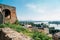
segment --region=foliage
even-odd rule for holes
[[[51,40],[53,39],[49,37],[45,34],[40,32],[34,32],[33,36],[31,37],[35,40]]]
[[[50,21],[49,24],[58,24],[56,25],[60,24],[60,21]]]
[[[35,40],[51,40],[53,39],[49,37],[45,34],[34,30],[35,31],[29,31],[29,29],[25,28],[24,27],[19,25],[18,23],[18,25],[16,24],[4,23],[6,24],[2,24],[1,23],[0,28],[8,27],[13,29],[17,31],[17,32],[21,32],[26,35],[29,36]]]
[[[35,24],[36,27],[41,27],[41,25],[39,24]]]
[[[49,33],[52,34],[56,34],[54,33],[60,32],[60,30],[56,29],[49,29]]]
[[[46,24],[42,23],[41,24],[44,28],[48,28],[50,27]]]
[[[29,22],[27,23],[33,26],[34,26],[36,25],[32,22]]]
[[[15,24],[20,24],[18,20],[16,20]]]
[[[1,23],[0,28],[8,27],[13,29],[17,31],[18,32],[28,32],[28,29],[26,29],[19,25],[15,24],[5,23],[7,24],[2,24]]]

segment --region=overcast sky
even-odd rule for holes
[[[16,7],[16,11],[18,20],[35,20],[40,21],[40,20],[44,21],[49,20],[60,21],[60,0],[0,0],[0,3],[9,5],[14,6]]]

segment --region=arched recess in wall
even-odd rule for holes
[[[11,13],[9,9],[5,9],[4,8],[3,13],[5,13],[5,18],[7,19],[11,19]]]
[[[3,16],[1,12],[0,13],[0,24],[4,23],[3,22]]]

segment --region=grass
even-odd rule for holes
[[[37,31],[29,31],[29,29],[25,28],[18,24],[14,24],[6,23],[7,24],[2,24],[1,23],[0,28],[8,27],[20,33],[21,32],[26,35],[34,39],[35,40],[50,40],[52,39],[45,34],[41,33]]]
[[[31,36],[33,34],[30,34],[34,32],[30,32],[29,29],[25,28],[18,24],[14,24],[6,23],[7,24],[2,24],[1,23],[0,28],[8,27],[18,32],[22,32],[24,34],[28,36]]]

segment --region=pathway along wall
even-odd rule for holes
[[[15,31],[9,28],[0,28],[0,40],[30,40],[32,39],[28,37]]]

